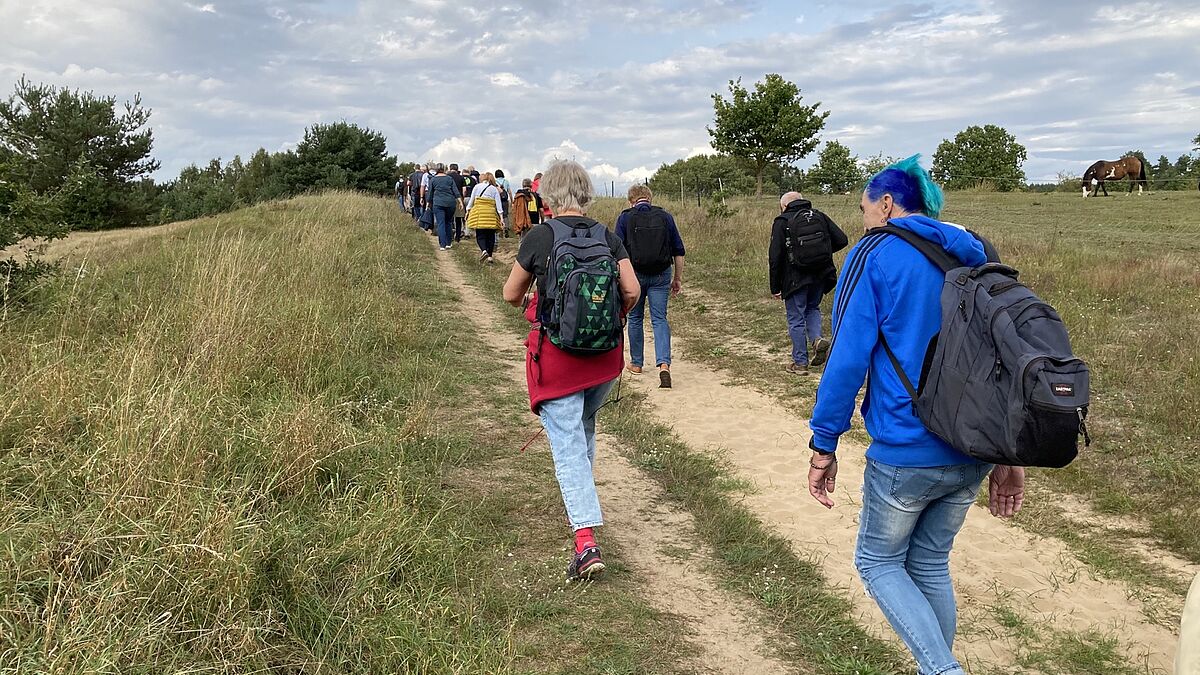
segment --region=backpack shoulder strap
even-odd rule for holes
[[[571,236],[575,228],[555,218],[551,218],[543,222],[551,229],[554,236],[554,244]]]
[[[607,243],[607,227],[598,221],[594,221],[592,225],[588,227],[588,235],[590,238],[597,239],[603,242]]]
[[[972,230],[967,229],[967,232],[974,236],[983,246],[988,263],[1000,263],[1001,259],[998,251],[992,243],[986,238]]]
[[[884,235],[892,235],[904,240],[921,253],[931,262],[945,273],[964,266],[964,265],[939,246],[912,232],[892,225],[888,225],[870,231],[867,236]]]

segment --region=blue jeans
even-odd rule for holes
[[[454,214],[456,209],[455,205],[445,206],[439,206],[435,205],[431,207],[433,209],[435,225],[439,241],[439,245],[443,248],[448,247],[453,241]]]
[[[595,454],[595,431],[596,413],[605,402],[615,380],[560,398],[542,402],[539,408],[539,415],[551,445],[556,476],[570,523],[574,530],[602,525],[603,521],[593,473]]]
[[[949,573],[949,556],[954,540],[978,494],[982,480],[993,467],[989,464],[970,464],[922,468],[890,466],[868,458],[863,485],[863,503],[854,563],[866,588],[917,661],[920,675],[959,675],[964,672],[951,653],[956,629],[956,603]]]
[[[793,346],[792,353],[793,363],[800,365],[808,365],[808,342],[818,340],[822,334],[820,305],[823,295],[821,287],[816,284],[810,284],[784,299],[789,334]]]
[[[638,272],[637,276],[641,289],[641,296],[629,313],[627,319],[630,358],[633,365],[642,366],[644,361],[644,312],[647,299],[649,300],[652,328],[655,344],[655,365],[671,365],[671,332],[667,317],[667,308],[673,276],[673,267],[669,267],[659,275],[644,275]]]
[[[418,201],[420,201],[418,197],[413,198],[412,216],[415,222],[419,222],[423,213],[423,208]]]

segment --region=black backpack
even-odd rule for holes
[[[832,263],[832,244],[824,217],[811,209],[802,209],[792,214],[785,227],[784,243],[789,264],[796,268],[805,269]]]
[[[1018,281],[1018,271],[1001,263],[985,240],[990,261],[978,267],[965,266],[942,248],[909,231],[891,225],[871,230],[867,236],[897,236],[909,243],[946,274],[941,296],[941,327],[927,348],[918,386],[914,388],[881,331],[879,337],[887,355],[913,402],[915,412],[927,428],[957,450],[984,462],[1016,466],[1064,467],[1077,456],[1079,435],[1090,445],[1085,421],[1089,403],[1089,369],[1083,361],[1074,356],[1064,324],[1055,310]]]
[[[556,346],[570,353],[589,355],[608,352],[619,346],[623,332],[618,264],[607,241],[607,228],[597,221],[573,226],[557,219],[550,219],[546,223],[555,235],[548,260],[545,299],[539,302],[539,319],[543,333]]]
[[[647,210],[633,208],[625,210],[625,214],[628,219],[625,241],[630,256],[631,264],[638,273],[648,275],[658,275],[671,266],[673,260],[667,212],[660,207],[652,206]]]

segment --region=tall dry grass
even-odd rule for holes
[[[481,556],[438,483],[442,470],[479,451],[472,439],[439,422],[438,408],[472,383],[468,365],[456,365],[446,346],[450,320],[430,311],[430,303],[450,301],[431,269],[411,254],[421,235],[395,237],[393,204],[349,194],[262,205],[131,244],[127,253],[85,262],[40,290],[29,306],[0,322],[0,366],[9,392],[0,405],[0,670],[23,672],[498,672],[514,666],[511,630],[461,576]]]

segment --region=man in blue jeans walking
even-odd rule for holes
[[[913,401],[896,372],[900,367],[913,382],[918,381],[927,347],[941,327],[940,295],[946,276],[909,243],[895,236],[867,236],[853,248],[842,271],[832,315],[832,343],[811,418],[809,492],[820,504],[832,509],[837,470],[837,439],[849,429],[855,403],[865,378],[870,382],[861,410],[872,442],[867,450],[859,531],[854,562],[866,589],[911,652],[922,675],[965,675],[952,650],[956,629],[956,603],[949,571],[949,557],[953,542],[989,473],[989,507],[994,516],[1009,517],[1021,508],[1025,475],[1022,468],[984,464],[953,448],[926,429],[913,410]],[[876,174],[868,182],[860,203],[866,231],[887,225],[907,230],[940,246],[965,265],[976,266],[987,261],[983,243],[960,226],[936,220],[943,206],[943,194],[913,156]],[[880,339],[882,335],[897,358],[894,366]]]
[[[457,207],[463,206],[461,192],[454,178],[446,173],[445,165],[439,162],[435,166],[435,176],[430,179],[427,194],[427,200],[434,214],[434,221],[439,241],[439,250],[446,251],[452,247],[454,231],[454,215]]]
[[[773,222],[769,253],[769,276],[772,295],[784,302],[789,334],[793,345],[792,360],[786,370],[792,374],[807,375],[810,367],[821,366],[831,343],[822,337],[821,300],[836,285],[836,270],[832,255],[847,245],[848,239],[842,230],[825,214],[813,208],[812,203],[797,192],[787,192],[780,200],[780,214]]]
[[[660,388],[671,388],[671,334],[667,316],[668,299],[681,291],[685,249],[672,214],[651,203],[652,193],[648,185],[636,184],[629,189],[627,196],[631,206],[619,215],[615,227],[616,234],[625,244],[641,287],[641,296],[628,315],[628,338],[630,354],[629,371],[636,374],[643,372],[645,305],[649,301],[655,352],[655,364],[659,371]]]

